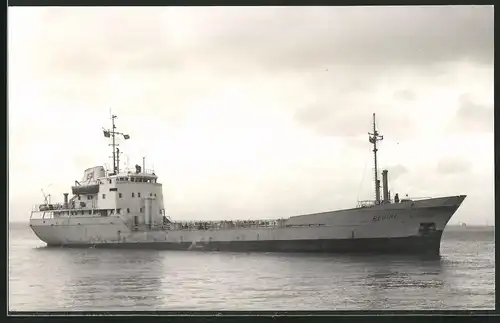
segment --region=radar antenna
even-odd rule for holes
[[[376,128],[376,122],[375,113],[373,113],[373,133],[368,133],[369,135],[369,141],[372,145],[373,143],[374,163],[374,176],[375,192],[375,196],[376,204],[380,204],[380,181],[378,178],[377,152],[378,151],[377,146],[377,142],[383,140],[383,136],[379,134]]]
[[[118,117],[115,115],[111,115],[112,125],[112,126],[111,130],[103,128],[103,133],[106,138],[112,138],[112,143],[109,145],[112,146],[113,168],[113,174],[118,174],[119,170],[119,155],[119,151],[117,147],[118,146],[119,146],[116,142],[116,135],[122,135],[125,140],[126,140],[130,139],[130,135],[119,132],[116,131],[115,119]]]

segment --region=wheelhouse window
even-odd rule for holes
[[[122,198],[122,193],[119,193],[119,198]]]
[[[141,193],[139,191],[138,195],[139,199],[141,197]]]
[[[135,197],[135,193],[133,191],[131,194],[132,197]]]
[[[105,199],[106,198],[106,194],[102,194],[102,199]]]
[[[92,196],[90,195],[88,195],[87,198],[88,200],[92,200]]]
[[[127,213],[130,213],[130,208],[127,208]]]

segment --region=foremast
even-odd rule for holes
[[[380,204],[380,181],[378,178],[378,174],[377,153],[378,149],[377,148],[377,142],[383,140],[383,136],[378,134],[379,133],[376,128],[376,122],[375,113],[373,113],[373,133],[368,132],[369,136],[369,142],[373,145],[374,167],[374,174],[375,196],[375,202],[376,204]]]
[[[116,131],[115,119],[118,117],[116,115],[112,115],[111,118],[112,123],[112,127],[111,130],[107,129],[103,129],[104,136],[107,138],[112,138],[112,143],[108,145],[113,147],[112,148],[113,168],[113,174],[115,175],[119,173],[119,167],[120,169],[119,160],[119,154],[120,152],[118,148],[116,148],[120,145],[116,143],[116,136],[118,135],[122,135],[125,140],[131,139],[130,138],[130,136],[121,132]]]

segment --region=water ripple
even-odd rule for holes
[[[10,232],[9,259],[9,310],[16,310],[214,310],[362,310],[385,309],[494,309],[494,235],[473,233],[443,234],[442,257],[438,259],[420,259],[412,257],[380,256],[364,256],[262,253],[182,252],[157,251],[45,248],[27,228]]]

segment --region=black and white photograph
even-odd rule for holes
[[[70,7],[9,7],[7,12],[8,230],[8,312],[165,311],[252,311],[495,310],[494,109],[494,6],[447,6],[258,6]]]

